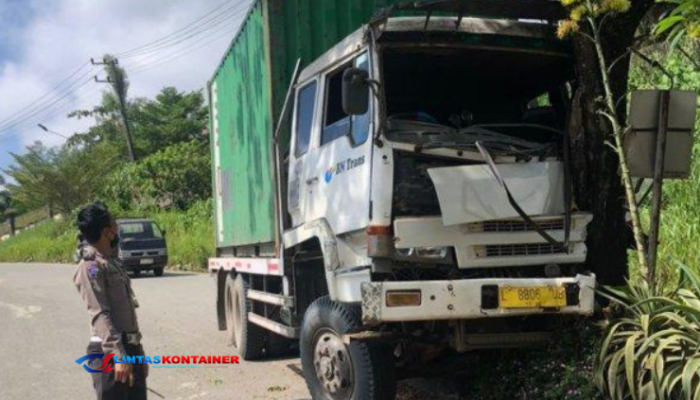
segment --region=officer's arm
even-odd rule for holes
[[[122,343],[121,334],[114,326],[111,317],[109,303],[105,292],[107,277],[107,270],[93,261],[84,261],[79,265],[76,277],[76,284],[81,295],[87,304],[88,311],[92,319],[92,324],[99,337],[102,339],[102,348],[105,354],[114,353],[117,357],[121,357],[127,354]]]

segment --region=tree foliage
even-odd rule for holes
[[[126,164],[112,175],[104,189],[104,198],[117,202],[120,208],[128,208],[132,205],[137,205],[142,208],[146,208],[156,206],[162,208],[174,207],[180,209],[185,209],[195,202],[208,199],[211,195],[211,169],[209,152],[206,143],[195,141],[190,141],[172,145],[150,156],[140,160],[135,164]]]
[[[136,152],[141,158],[146,157],[174,144],[190,141],[206,142],[208,137],[202,134],[207,125],[208,111],[201,91],[181,92],[172,87],[166,87],[152,100],[140,98],[129,101],[127,107]],[[89,148],[98,143],[108,143],[117,149],[126,158],[126,146],[123,132],[118,100],[112,92],[105,92],[101,103],[92,109],[75,111],[71,115],[78,118],[95,117],[96,123],[87,132],[76,135],[69,141],[69,145]]]
[[[49,149],[38,142],[28,148],[25,154],[11,154],[15,162],[4,172],[16,181],[7,185],[10,195],[14,198],[31,208],[37,208],[46,206],[65,213],[69,213],[77,206],[88,201],[96,194],[102,180],[116,165],[116,157],[109,147],[103,146],[95,146],[89,153],[72,147],[53,148]]]
[[[6,212],[10,209],[11,205],[11,198],[9,190],[8,190],[3,187],[6,183],[4,177],[0,174],[0,222],[3,222],[6,218]]]

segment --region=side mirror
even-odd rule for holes
[[[342,104],[344,112],[349,115],[362,115],[367,112],[369,105],[369,82],[368,84],[369,75],[368,71],[357,68],[348,68],[343,72],[342,87]]]

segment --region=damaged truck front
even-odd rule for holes
[[[542,23],[463,19],[459,32],[452,32],[454,20],[433,18],[428,26],[434,30],[421,32],[425,20],[409,18],[390,19],[377,29],[376,38],[378,102],[382,101],[373,154],[371,199],[373,216],[368,228],[369,254],[373,262],[373,282],[363,284],[363,319],[365,323],[443,319],[462,320],[451,324],[456,332],[475,332],[452,341],[459,349],[533,340],[543,336],[539,333],[511,335],[514,325],[502,322],[503,335],[479,330],[476,319],[553,313],[589,315],[593,312],[594,275],[582,269],[586,257],[585,234],[592,215],[577,209],[571,195],[566,132],[575,86],[573,81],[574,65],[569,44],[552,38],[551,27]]]
[[[584,268],[586,229],[592,214],[577,208],[571,192],[567,135],[576,89],[571,45],[556,38],[554,25],[545,21],[467,17],[461,10],[456,16],[394,16],[387,11],[338,42],[292,78],[278,129],[289,115],[291,133],[288,144],[281,129],[244,132],[238,139],[226,143],[224,127],[232,122],[222,117],[226,79],[218,75],[209,89],[211,94],[218,256],[210,261],[210,271],[218,277],[218,323],[245,359],[279,355],[299,345],[304,375],[313,399],[384,399],[394,397],[396,368],[409,368],[445,352],[533,345],[544,341],[559,323],[593,314],[596,277]],[[269,165],[275,193],[270,198],[270,233],[263,239],[227,231],[229,214],[259,228],[263,220],[254,214],[242,216],[231,196],[243,190],[259,194],[249,180],[235,178],[258,170],[257,162]],[[244,135],[266,135],[268,146],[262,158],[243,171],[226,171],[223,159],[245,145]],[[559,7],[557,2],[533,1],[546,8]],[[238,131],[256,127],[235,122]],[[263,16],[268,2],[256,2]]]

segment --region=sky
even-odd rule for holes
[[[154,97],[165,85],[188,91],[204,89],[232,39],[252,0],[0,0],[0,172],[11,164],[10,152],[22,153],[27,146],[38,140],[49,146],[61,145],[66,139],[61,137],[85,130],[93,121],[86,119],[67,118],[68,112],[78,109],[90,109],[99,102],[101,92],[107,89],[106,85],[92,81],[94,75],[104,79],[103,67],[90,65],[90,58],[99,59],[106,53],[116,54],[130,78],[129,97]],[[39,122],[57,134],[48,133],[38,127]]]

